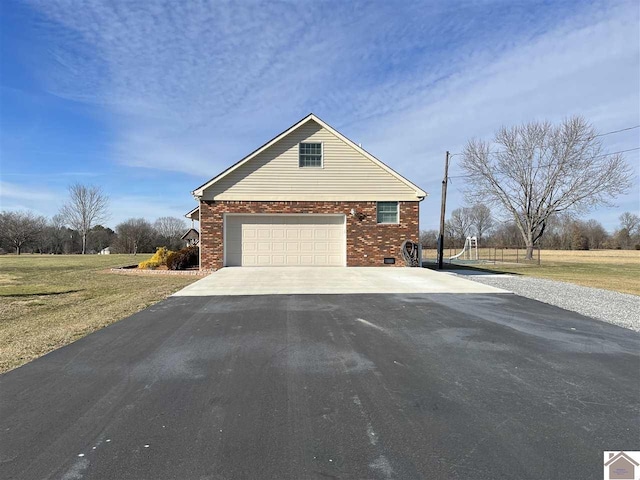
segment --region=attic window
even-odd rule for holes
[[[299,143],[299,167],[322,167],[322,143]]]

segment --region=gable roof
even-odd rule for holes
[[[199,233],[196,229],[192,228],[191,228],[180,238],[184,240],[187,236],[193,232],[198,237],[199,237]]]
[[[421,200],[428,195],[427,193],[392,169],[379,160],[361,147],[320,119],[312,113],[311,113],[254,151],[207,182],[195,189],[192,193],[196,198],[202,196],[205,190],[257,156],[258,155],[300,127],[311,121],[315,122],[362,155],[394,177],[415,191],[416,196]]]
[[[615,461],[621,458],[623,458],[628,461],[632,464],[636,466],[640,466],[640,463],[636,462],[634,459],[629,456],[624,452],[623,453],[622,451],[617,454],[609,459],[605,464],[605,466],[608,466]]]
[[[199,219],[199,212],[197,215],[197,211],[198,213],[200,206],[199,208],[199,205],[184,215],[187,218],[198,221]]]

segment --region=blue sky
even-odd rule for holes
[[[111,198],[110,227],[129,217],[181,216],[196,205],[189,192],[312,111],[432,195],[421,204],[421,229],[437,228],[444,152],[459,152],[470,137],[489,138],[498,127],[539,119],[557,121],[574,114],[584,115],[601,133],[640,124],[640,8],[636,1],[547,1],[407,2],[241,1],[143,1],[50,0],[21,2],[6,0],[0,4],[0,209],[29,209],[51,217],[65,200],[67,185],[74,182],[101,185]],[[620,212],[640,210],[638,179],[640,156],[637,150],[626,155],[635,172],[633,191],[617,200],[618,206],[590,213],[609,229],[616,228]],[[604,137],[606,151],[619,151],[640,146],[640,129]],[[464,205],[457,156],[451,167],[452,180],[448,210]]]

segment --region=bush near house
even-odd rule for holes
[[[182,249],[177,252],[172,252],[167,258],[166,264],[169,270],[183,270],[192,267],[198,266],[199,262],[199,247],[195,246],[191,246]]]
[[[175,252],[169,250],[165,247],[160,247],[156,249],[155,254],[148,260],[139,263],[138,268],[143,269],[154,269],[167,264],[167,260],[169,256]]]

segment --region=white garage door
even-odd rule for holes
[[[225,219],[225,266],[344,266],[346,257],[345,224],[345,215],[313,215],[227,215]]]

